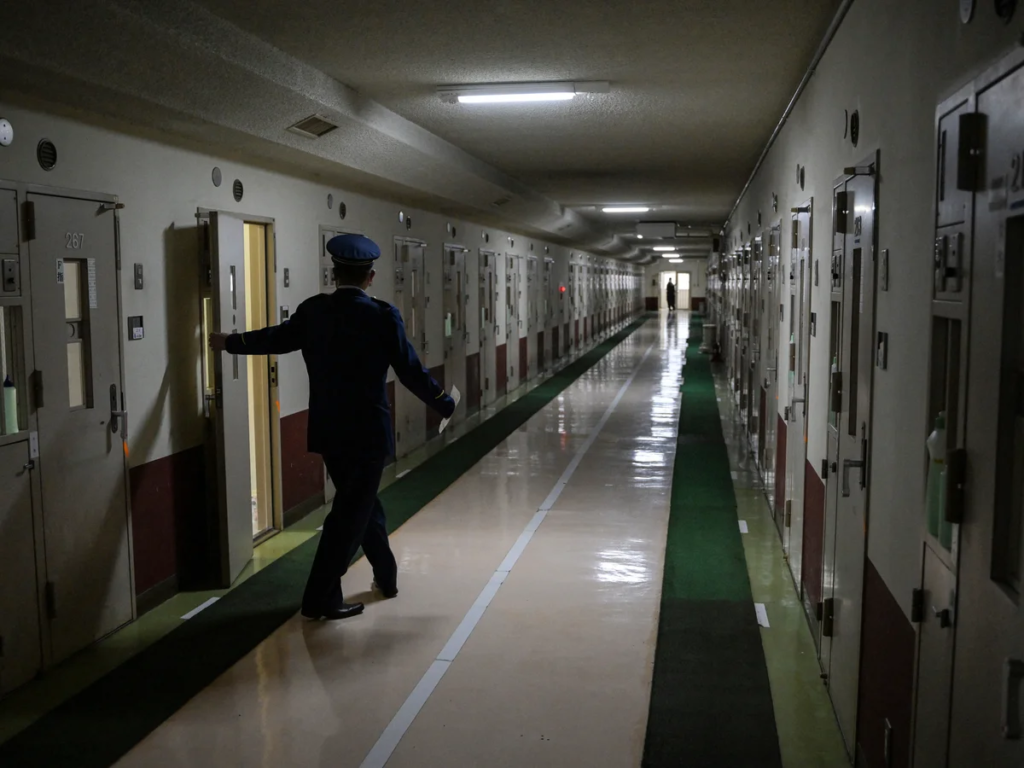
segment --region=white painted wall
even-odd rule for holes
[[[320,246],[319,225],[332,226],[363,233],[381,245],[382,255],[372,293],[385,300],[393,299],[393,237],[412,237],[428,242],[427,262],[431,275],[429,316],[442,317],[442,253],[445,242],[466,245],[470,292],[469,318],[478,318],[478,248],[488,248],[504,253],[544,255],[545,245],[556,262],[555,280],[567,281],[570,249],[306,180],[71,119],[19,108],[0,101],[0,113],[15,126],[15,143],[0,150],[0,179],[115,195],[126,205],[120,212],[123,316],[143,315],[146,339],[129,342],[124,328],[126,390],[132,415],[131,460],[133,467],[200,444],[203,434],[198,297],[198,252],[195,214],[199,207],[273,218],[276,226],[278,265],[277,281],[278,303],[294,310],[302,300],[317,293]],[[301,355],[285,355],[281,360],[281,413],[285,416],[307,408],[308,384]],[[42,171],[35,158],[36,143],[46,136],[58,147],[58,165],[50,172]],[[443,363],[443,322],[430,322],[428,367]],[[133,266],[142,263],[146,286],[140,291],[133,288]],[[241,203],[232,198],[232,182],[241,179],[245,192]],[[214,165],[220,168],[224,179],[219,189],[210,181]],[[591,256],[590,263],[613,263],[639,272],[639,268]],[[495,316],[504,318],[504,293],[501,289]],[[400,210],[413,219],[411,230],[398,220]],[[469,352],[478,351],[479,335],[472,333]],[[290,288],[283,287],[283,268],[290,269]],[[347,217],[340,221],[338,203],[347,205]],[[327,195],[333,193],[334,207],[328,210]],[[447,225],[455,226],[456,236],[449,235]]]
[[[813,289],[812,310],[818,316],[817,336],[811,340],[812,381],[810,391],[808,461],[818,467],[825,453],[829,328],[827,273],[831,248],[831,203],[833,179],[877,149],[881,150],[878,211],[879,247],[890,251],[890,291],[878,294],[876,328],[890,333],[889,370],[876,371],[874,388],[871,502],[868,555],[908,616],[913,586],[919,583],[925,477],[926,399],[928,388],[931,259],[935,178],[935,111],[938,103],[1018,43],[1020,23],[1006,25],[997,19],[989,3],[979,4],[973,23],[964,27],[958,19],[958,0],[856,0],[849,13],[728,226],[725,251],[760,234],[755,225],[759,212],[771,211],[772,193],[778,193],[780,213],[813,198],[813,259],[820,263],[821,284]],[[859,111],[862,131],[857,148],[844,135],[844,111]],[[789,273],[790,217],[782,216],[783,274]],[[805,166],[805,189],[796,185],[796,165]]]

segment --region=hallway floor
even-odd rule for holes
[[[103,709],[86,709],[102,680],[10,741],[10,747],[46,744],[60,724],[88,710],[89,727],[71,739],[87,745],[89,732],[122,731],[121,766],[637,766],[844,766],[848,763],[818,671],[813,645],[744,436],[731,426],[731,396],[713,381],[710,363],[697,352],[699,325],[688,349],[689,313],[653,318],[608,348],[541,407],[488,449],[480,428],[452,442],[419,471],[402,477],[381,498],[400,526],[390,537],[400,567],[399,597],[374,602],[367,562],[356,561],[344,581],[347,596],[368,603],[364,615],[337,623],[302,621],[288,602],[301,591],[309,558],[289,555],[265,564],[266,573],[194,615],[189,648],[225,655],[224,672],[202,677],[111,682]],[[179,630],[149,647],[139,669],[181,664]],[[447,483],[419,507],[412,501],[432,483]],[[314,516],[292,535],[310,538],[319,522]],[[80,766],[102,763],[79,746]],[[127,692],[135,685],[149,693],[136,703]]]

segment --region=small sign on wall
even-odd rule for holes
[[[65,281],[64,261],[61,257],[56,260],[56,281],[58,285],[63,285]]]

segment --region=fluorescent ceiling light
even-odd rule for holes
[[[680,258],[671,258],[673,259],[669,259],[669,263],[682,263],[684,260]]]
[[[582,93],[606,93],[609,89],[608,82],[539,82],[537,83],[511,83],[446,86],[438,88],[439,95],[446,101],[468,104],[486,104],[567,101]]]
[[[653,250],[660,252],[675,252],[677,247],[673,246],[655,246]]]
[[[514,103],[556,101],[564,101],[573,99],[577,95],[573,92],[551,92],[546,93],[500,94],[467,94],[458,96],[459,103],[471,104],[492,103]]]
[[[639,235],[636,235],[637,239],[642,239],[645,237],[641,234],[637,234]]]
[[[621,206],[617,207],[606,207],[601,210],[606,213],[644,213],[649,211],[650,207],[640,207]]]

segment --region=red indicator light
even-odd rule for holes
[[[567,288],[563,285],[560,285],[560,287],[559,289],[561,293],[565,293],[566,289]]]

